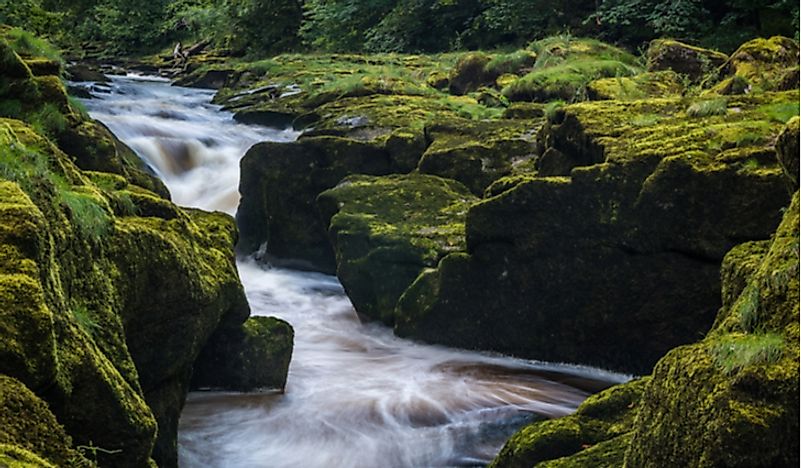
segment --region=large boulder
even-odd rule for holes
[[[713,73],[727,61],[728,56],[720,52],[694,46],[670,39],[658,39],[651,42],[646,54],[649,71],[655,71],[670,70],[688,77],[694,82],[700,82],[709,75]]]
[[[298,267],[311,268],[330,273],[335,272],[335,260],[326,233],[326,225],[320,220],[315,203],[318,194],[334,186],[347,175],[356,174],[382,175],[390,173],[392,168],[390,153],[380,146],[351,139],[325,136],[301,139],[292,143],[261,143],[253,146],[241,161],[242,174],[239,191],[242,195],[236,218],[241,231],[238,249],[244,253],[254,253],[264,245],[270,256],[288,260]]]
[[[385,177],[352,176],[345,179],[334,188],[324,192],[317,198],[322,217],[329,222],[329,234],[337,257],[337,274],[357,312],[363,317],[392,324],[398,299],[424,269],[435,267],[441,258],[449,253],[464,249],[464,219],[469,205],[478,200],[459,182],[428,175],[411,174]]]
[[[798,79],[799,47],[798,43],[792,39],[779,36],[775,36],[768,39],[758,38],[745,43],[738,48],[727,61],[724,71],[734,76],[728,78],[718,85],[716,89],[724,91],[731,88],[729,83],[739,80],[747,83],[748,90],[788,90],[797,89],[799,85]],[[791,73],[794,67],[796,72]]]
[[[722,111],[693,113],[694,102],[679,98],[643,101],[597,101],[567,106],[555,114],[540,134],[540,144],[546,151],[537,163],[538,173],[509,176],[489,186],[486,199],[470,207],[466,222],[467,252],[445,256],[436,270],[424,271],[400,299],[396,320],[397,334],[455,346],[489,349],[538,359],[586,363],[634,373],[648,372],[661,355],[681,344],[690,342],[710,328],[720,304],[718,271],[724,254],[742,239],[769,239],[789,199],[772,144],[783,126],[773,120],[765,109],[798,99],[795,92],[737,98],[725,104]],[[544,163],[547,153],[561,155],[564,163],[558,174],[548,174]]]
[[[798,250],[799,208],[797,192],[772,241],[750,242],[736,246],[726,255],[721,271],[723,304],[713,327],[702,341],[674,349],[659,361],[651,376],[614,387],[588,399],[573,415],[524,427],[508,441],[492,464],[496,468],[532,466],[547,467],[596,466],[602,467],[719,466],[743,467],[758,466],[795,466],[799,464],[798,349],[799,317]]]
[[[481,195],[490,184],[501,177],[512,174],[517,169],[533,162],[536,147],[535,143],[536,131],[542,123],[542,119],[524,120],[503,120],[478,122],[462,119],[456,119],[427,126],[425,131],[429,144],[419,161],[418,168],[420,172],[456,180],[467,186],[474,194]]]

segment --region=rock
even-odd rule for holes
[[[283,390],[285,385],[292,352],[294,331],[291,326],[285,321],[271,317],[251,317],[241,326],[234,328],[220,328],[210,339],[200,356],[193,370],[191,388],[224,388],[240,391],[250,391],[257,388],[270,388]]]
[[[426,84],[435,89],[440,90],[445,90],[449,87],[450,81],[448,74],[444,72],[440,71],[435,71],[430,73],[426,80]]]
[[[632,101],[587,102],[564,107],[541,129],[539,145],[545,149],[534,173],[514,175],[497,181],[486,190],[486,198],[469,209],[466,223],[467,251],[445,256],[435,271],[424,271],[400,298],[395,327],[399,335],[453,346],[486,349],[543,360],[578,362],[634,373],[646,373],[664,353],[681,344],[692,342],[711,326],[720,303],[718,273],[724,254],[742,239],[768,239],[778,223],[788,197],[771,145],[781,128],[764,110],[797,99],[795,92],[733,98],[726,104],[739,110],[733,117],[728,113],[693,117],[686,114],[689,102],[679,98]],[[548,167],[549,153],[561,166]],[[570,174],[558,178],[548,171]],[[658,122],[659,133],[650,127]]]
[[[71,81],[80,82],[89,82],[104,83],[111,82],[109,78],[97,68],[91,65],[82,63],[76,63],[78,64],[73,64],[67,67],[67,74]]]
[[[22,383],[15,379],[4,375],[0,375],[0,419],[3,423],[0,433],[0,447],[8,447],[9,449],[0,448],[0,463],[8,462],[3,457],[17,458],[8,452],[25,451],[37,458],[39,457],[54,466],[73,466],[89,462],[73,448],[71,439],[49,409],[46,403],[38,397]],[[12,451],[10,447],[17,449]]]
[[[731,74],[744,80],[752,87],[765,91],[787,89],[797,89],[797,78],[786,77],[787,70],[798,66],[799,60],[799,45],[790,38],[775,36],[768,39],[758,38],[745,43],[734,52],[725,64],[725,69]]]
[[[276,258],[294,260],[296,266],[316,269],[330,273],[335,272],[335,261],[327,236],[326,225],[320,221],[315,203],[318,194],[334,186],[347,175],[356,174],[382,175],[391,173],[392,165],[389,153],[379,146],[350,139],[324,136],[304,138],[292,143],[260,143],[251,148],[241,161],[242,175],[239,189],[242,196],[236,217],[241,231],[238,250],[243,253],[254,253],[266,242],[267,253]]]
[[[670,70],[654,72],[648,72],[629,77],[604,78],[592,81],[587,86],[588,97],[592,100],[632,100],[650,98],[662,98],[680,96],[684,90],[678,74]]]
[[[507,442],[491,464],[490,468],[521,468],[535,466],[566,466],[619,467],[630,442],[641,397],[649,378],[645,377],[616,386],[590,397],[570,416],[533,423],[520,430]]]
[[[776,143],[777,155],[779,162],[788,181],[788,185],[791,191],[797,191],[799,187],[799,158],[801,158],[799,147],[799,128],[801,121],[797,116],[790,120],[785,128],[779,136]]]
[[[622,466],[794,466],[798,465],[798,443],[799,415],[797,402],[799,369],[798,360],[798,231],[799,227],[798,195],[797,191],[772,241],[750,242],[736,247],[726,255],[722,268],[723,306],[713,327],[702,341],[674,349],[659,361],[651,376],[613,387],[586,400],[573,415],[524,427],[508,441],[492,464],[494,468],[532,466],[562,467],[581,466],[617,467]]]
[[[393,324],[396,304],[400,296],[424,269],[435,267],[440,259],[448,253],[464,249],[464,219],[469,205],[478,200],[459,182],[428,175],[411,174],[379,177],[350,176],[335,187],[322,193],[317,199],[322,218],[329,226],[328,230],[337,258],[337,274],[357,312],[366,319]]]
[[[52,453],[85,445],[100,465],[129,467],[177,465],[177,420],[189,386],[191,371],[206,342],[219,328],[236,329],[247,319],[249,310],[235,267],[233,247],[237,231],[228,215],[180,208],[143,187],[154,186],[156,179],[134,171],[133,153],[121,154],[124,149],[111,134],[73,111],[56,76],[33,77],[23,62],[0,41],[4,87],[0,97],[4,109],[14,109],[16,119],[0,118],[0,323],[0,374],[17,380],[45,402],[58,424],[48,424],[51,436],[63,442],[50,444]],[[22,424],[0,411],[0,459],[22,463],[70,465],[54,458],[36,442],[43,436],[35,430],[15,431]],[[103,165],[118,174],[84,171],[74,163]],[[82,149],[65,132],[71,124],[81,131]],[[33,128],[26,123],[47,112],[51,123]]]
[[[474,194],[479,195],[495,180],[512,173],[516,165],[533,158],[535,152],[534,135],[542,120],[527,121],[515,120],[501,120],[489,122],[478,122],[462,119],[456,119],[428,126],[425,131],[430,143],[419,162],[418,168],[421,173],[431,174],[456,180],[466,185]]]
[[[492,84],[497,76],[493,76],[484,69],[490,61],[490,57],[482,52],[470,52],[465,54],[460,58],[449,76],[449,90],[452,94],[459,95],[463,95],[475,90],[484,85]]]
[[[648,62],[648,71],[654,71],[671,70],[679,74],[686,75],[692,82],[699,82],[706,78],[709,74],[714,72],[728,60],[728,56],[720,52],[701,48],[669,39],[658,39],[651,42],[646,54]]]
[[[798,196],[797,191],[764,259],[752,275],[736,302],[721,310],[714,328],[702,342],[674,349],[658,363],[644,393],[634,434],[625,459],[626,465],[648,467],[669,464],[716,466],[794,466],[799,463],[798,360]]]
[[[49,59],[44,57],[31,57],[24,60],[31,72],[35,76],[60,76],[62,72],[62,63],[56,60]]]
[[[235,70],[227,68],[220,69],[218,68],[208,68],[202,67],[188,75],[182,76],[173,83],[177,86],[181,86],[197,88],[214,89],[219,89],[223,87],[235,72]]]

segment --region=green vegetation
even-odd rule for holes
[[[717,98],[719,99],[704,100],[691,104],[686,111],[687,115],[691,117],[706,117],[718,115],[724,115],[727,111],[728,100],[725,98]]]
[[[93,336],[96,330],[100,328],[100,326],[85,305],[79,305],[72,308],[71,310],[73,317],[77,323],[88,335]]]
[[[79,192],[69,191],[63,191],[61,194],[61,200],[68,207],[72,222],[76,226],[82,237],[95,243],[99,243],[110,231],[112,227],[112,221],[109,214],[101,205],[98,200],[91,195]]]
[[[776,363],[781,359],[784,342],[783,337],[775,333],[761,333],[759,334],[731,334],[723,337],[712,347],[711,352],[715,363],[725,374],[732,374],[748,366],[755,365]]]

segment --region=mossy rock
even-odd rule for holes
[[[684,90],[679,75],[670,70],[655,72],[648,72],[629,77],[622,77],[604,78],[590,82],[587,87],[588,97],[592,100],[633,100],[649,98],[661,98],[681,95]]]
[[[587,95],[587,85],[592,81],[600,78],[636,75],[641,70],[637,67],[620,61],[602,59],[573,59],[555,65],[535,69],[518,80],[513,82],[502,90],[503,94],[511,101],[524,101],[547,102],[555,100],[578,101],[585,99]]]
[[[518,431],[505,445],[490,466],[496,468],[583,466],[620,467],[631,437],[642,393],[649,379],[645,378],[615,386],[590,397],[578,408],[575,414],[561,418],[533,423]]]
[[[724,284],[724,291],[743,290],[735,302],[728,300],[714,327],[702,342],[672,350],[656,367],[643,396],[642,407],[626,459],[627,466],[660,466],[666,463],[699,466],[794,466],[798,464],[798,377],[799,373],[798,356],[798,197],[797,193],[759,266],[754,267],[754,255],[731,254],[728,263],[746,263],[741,267],[728,267],[751,274],[745,287],[734,284]],[[724,282],[742,282],[741,275],[726,275]]]
[[[649,71],[671,70],[679,74],[686,75],[694,82],[699,82],[715,71],[727,61],[729,57],[720,52],[694,46],[670,39],[658,39],[651,42],[646,53]]]
[[[646,373],[663,354],[676,346],[692,342],[713,324],[720,302],[718,269],[725,253],[742,239],[768,239],[778,224],[788,197],[772,143],[784,126],[771,117],[773,107],[797,100],[796,93],[770,93],[730,99],[723,108],[724,113],[691,114],[692,100],[684,98],[588,102],[566,106],[554,114],[540,132],[539,146],[546,150],[537,161],[536,172],[520,173],[497,180],[487,190],[485,199],[469,208],[466,225],[467,254],[452,254],[442,259],[436,270],[424,271],[400,299],[396,323],[397,334],[449,345],[492,350],[539,359],[587,363],[628,372]],[[553,158],[565,161],[557,177]],[[587,325],[576,330],[574,323]]]
[[[391,157],[386,150],[373,144],[335,137],[312,137],[289,143],[261,143],[253,146],[243,158],[240,191],[242,198],[236,215],[241,234],[238,250],[243,253],[254,253],[266,242],[267,253],[276,257],[295,261],[294,265],[334,273],[335,261],[327,236],[327,226],[320,221],[315,203],[318,194],[334,186],[347,175],[356,174],[384,175],[392,171]]]
[[[54,76],[34,77],[16,54],[7,54],[2,42],[4,91],[24,93],[11,97],[4,93],[0,99],[20,120],[0,118],[0,215],[4,220],[0,234],[0,300],[3,311],[0,372],[19,380],[44,401],[77,446],[86,446],[100,465],[130,467],[177,465],[177,424],[197,356],[217,328],[238,328],[248,317],[248,307],[236,270],[233,247],[237,234],[233,220],[227,215],[180,208],[143,187],[164,188],[156,179],[137,171],[141,162],[102,127],[94,125],[70,108],[61,83]],[[25,450],[26,439],[18,438],[1,455],[20,463],[36,463]],[[83,129],[78,150],[63,141],[70,124]],[[75,162],[97,161],[86,166],[114,172],[83,172]],[[67,126],[40,125],[43,115]],[[82,158],[82,150],[102,155],[96,159]],[[25,103],[13,100],[25,96]],[[3,420],[0,427],[13,422]]]
[[[329,221],[329,234],[337,257],[337,274],[357,312],[365,318],[392,324],[398,298],[424,269],[434,267],[445,254],[464,249],[464,219],[469,205],[478,200],[459,182],[428,175],[409,174],[383,177],[353,176],[346,178],[334,188],[324,192],[317,198],[322,218]]]
[[[462,95],[475,90],[482,86],[493,83],[497,75],[487,71],[486,67],[490,63],[491,57],[481,52],[469,52],[461,57],[451,72],[449,78],[449,89],[452,94],[458,95]]]
[[[59,76],[63,73],[62,66],[62,62],[44,57],[31,57],[24,60],[31,72],[35,76]]]
[[[16,462],[21,464],[26,462],[38,467],[36,460],[42,460],[55,466],[83,466],[88,462],[72,445],[72,440],[49,409],[48,405],[18,380],[4,375],[0,375],[0,420],[3,424],[0,428],[0,447],[8,447],[12,446],[21,452],[26,451],[35,456],[30,460],[25,459],[29,457],[23,453]],[[14,465],[3,458],[16,459],[17,450],[7,449],[0,449],[0,463],[8,463]]]
[[[193,370],[192,388],[223,388],[241,391],[249,391],[258,388],[284,389],[291,357],[294,333],[292,327],[287,322],[271,317],[252,317],[236,328],[222,327],[212,336],[204,348]]]
[[[421,173],[436,175],[456,180],[466,185],[474,194],[479,195],[494,181],[513,172],[516,166],[534,158],[535,151],[534,135],[542,119],[530,121],[512,120],[500,120],[492,122],[476,122],[460,119],[428,126],[425,132],[430,143],[419,162],[418,168]]]
[[[799,47],[797,42],[790,38],[779,36],[775,36],[768,39],[762,38],[754,39],[741,45],[731,56],[725,64],[725,71],[738,77],[748,83],[749,87],[764,91],[787,89],[798,89],[798,81],[783,84],[787,70],[793,67],[797,67],[799,62]]]

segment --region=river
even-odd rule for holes
[[[629,377],[585,367],[529,361],[422,344],[398,338],[385,326],[360,323],[339,282],[333,276],[268,267],[243,257],[237,264],[254,315],[270,315],[286,319],[295,328],[295,345],[285,393],[267,390],[251,393],[191,392],[182,414],[179,431],[179,458],[181,467],[309,467],[416,467],[483,466],[495,456],[506,438],[529,420],[570,414],[590,394]],[[298,132],[237,124],[229,113],[210,103],[214,91],[172,87],[166,80],[131,75],[114,78],[108,86],[94,87],[95,98],[84,101],[91,115],[106,124],[121,139],[129,145],[163,178],[177,204],[234,213],[238,202],[239,160],[250,146],[259,141],[293,141]]]

